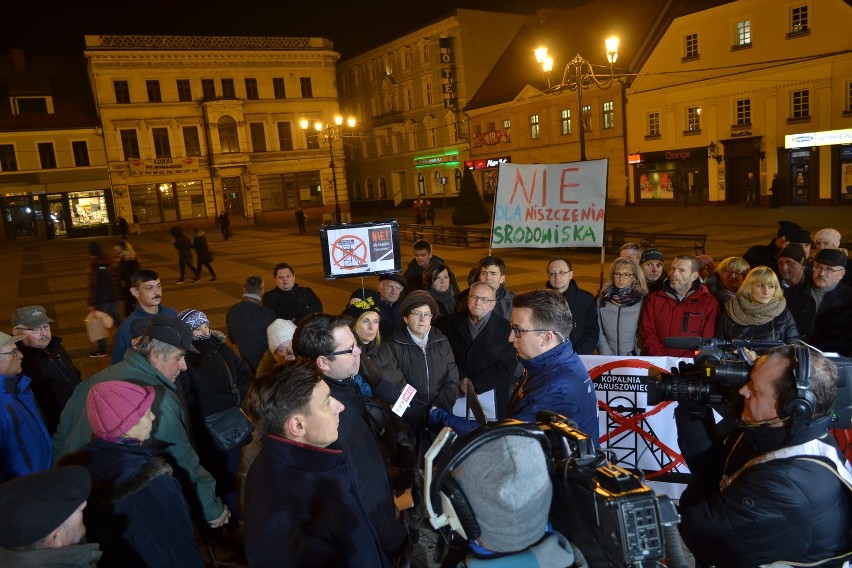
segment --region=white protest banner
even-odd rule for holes
[[[604,223],[606,204],[608,159],[558,164],[528,164],[500,163],[491,242],[491,248],[529,247],[534,248],[569,247],[602,247],[604,240]]]

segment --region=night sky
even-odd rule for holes
[[[290,0],[16,0],[7,2],[0,27],[0,54],[18,46],[36,53],[66,53],[81,52],[84,46],[83,36],[87,34],[308,36],[329,37],[344,58],[353,56],[450,14],[455,7],[461,7],[530,14],[542,6],[566,7],[590,0],[397,0],[307,0],[298,2]]]

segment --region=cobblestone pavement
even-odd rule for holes
[[[160,232],[129,236],[144,268],[159,271],[164,290],[163,304],[179,310],[192,307],[206,312],[214,329],[224,330],[224,318],[228,307],[239,300],[243,280],[250,274],[262,274],[268,287],[273,285],[271,270],[275,264],[284,260],[295,267],[297,283],[314,288],[327,311],[340,312],[347,302],[350,292],[361,285],[360,279],[324,280],[317,225],[308,223],[308,234],[299,234],[294,220],[280,225],[242,226],[235,222],[233,238],[225,242],[215,227],[203,227],[216,257],[214,265],[218,278],[214,283],[205,272],[200,283],[177,285],[177,258],[169,232]],[[83,322],[86,313],[88,244],[98,240],[109,251],[116,238],[98,238],[0,242],[0,265],[5,275],[0,281],[0,317],[6,322],[0,329],[11,332],[9,319],[15,307],[40,304],[57,323],[53,327],[54,334],[62,336],[65,345],[85,378],[108,366],[109,358],[91,359],[87,356],[93,347],[87,339]],[[742,254],[751,244],[764,244],[777,233],[777,220],[793,220],[812,232],[825,227],[836,227],[848,242],[852,240],[852,209],[845,207],[788,207],[777,209],[709,205],[701,207],[667,206],[645,207],[610,206],[607,215],[607,227],[623,227],[627,230],[708,234],[707,252],[718,261],[728,256]],[[545,265],[552,256],[567,256],[574,263],[575,277],[582,288],[594,292],[599,288],[601,269],[600,249],[496,249],[493,253],[503,257],[507,265],[507,288],[519,292],[537,288],[545,282]],[[477,260],[488,253],[487,247],[458,247],[443,245],[434,249],[462,279]],[[411,210],[405,207],[388,213],[383,218],[398,218],[402,224],[412,222]],[[449,224],[452,210],[438,208],[436,222]],[[411,243],[402,242],[403,266],[411,259]],[[662,248],[667,258],[692,251]],[[366,278],[365,286],[375,286],[375,278]],[[363,215],[354,215],[354,221],[369,220]],[[185,231],[197,225],[186,223]],[[614,254],[607,254],[607,264]]]

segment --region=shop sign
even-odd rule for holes
[[[439,38],[440,58],[442,66],[441,72],[442,78],[442,90],[444,105],[445,108],[455,108],[457,105],[455,79],[455,72],[453,66],[453,38]]]
[[[843,129],[841,130],[826,131],[785,135],[785,147],[786,149],[831,145],[848,144],[852,143],[852,129]]]
[[[130,175],[145,176],[175,175],[192,174],[196,174],[200,173],[199,163],[197,159],[193,157],[187,157],[185,158],[160,158],[152,160],[133,159],[128,161]]]
[[[449,163],[458,162],[459,158],[458,154],[447,154],[449,155],[434,156],[414,159],[414,167],[422,166],[426,166]]]
[[[511,163],[511,156],[501,156],[501,157],[477,159],[465,161],[465,168],[473,170],[480,170],[497,167],[503,163]]]
[[[483,133],[474,137],[473,144],[474,147],[480,147],[490,145],[495,145],[501,143],[507,143],[511,142],[510,133],[509,129],[502,129],[498,130]]]

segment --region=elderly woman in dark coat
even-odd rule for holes
[[[216,481],[216,491],[231,511],[230,527],[235,527],[239,520],[236,483],[242,447],[238,446],[226,451],[220,449],[207,431],[204,418],[242,404],[253,376],[247,364],[226,342],[223,332],[210,329],[208,317],[200,310],[186,309],[177,316],[191,327],[193,335],[192,343],[199,353],[186,352],[187,376],[188,380],[183,387],[186,392],[199,456],[202,466],[209,471]]]
[[[432,405],[451,410],[459,394],[459,381],[458,372],[452,350],[446,337],[441,331],[431,325],[432,318],[439,313],[439,306],[427,291],[418,290],[408,294],[401,304],[400,312],[406,325],[393,330],[391,336],[382,342],[380,349],[389,351],[390,357],[385,364],[399,372],[406,382],[417,389],[415,398],[426,404]]]
[[[104,553],[97,566],[126,568],[147,567],[204,567],[194,535],[188,506],[179,483],[172,475],[172,468],[160,452],[145,445],[156,417],[151,410],[156,395],[153,387],[138,385],[123,381],[104,381],[92,387],[88,394],[86,408],[93,435],[91,442],[78,451],[60,458],[58,466],[77,464],[86,467],[92,476],[92,492],[84,513],[88,540],[99,543]]]
[[[722,307],[716,329],[716,337],[729,341],[736,339],[755,341],[778,341],[788,344],[799,338],[799,334],[794,318],[786,306],[786,301],[780,284],[773,270],[765,266],[759,266],[750,271],[734,297]]]

